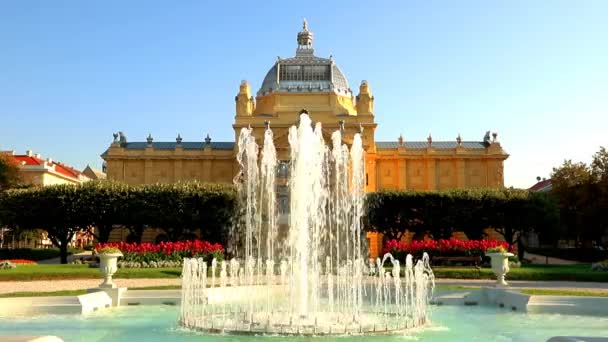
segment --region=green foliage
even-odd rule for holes
[[[43,249],[21,248],[15,249],[0,249],[0,259],[22,259],[36,261],[45,260],[55,258],[60,256],[60,251],[56,248]]]
[[[114,247],[105,247],[95,251],[97,255],[106,254],[121,254],[121,252],[118,248]]]
[[[608,233],[608,215],[604,214],[608,211],[608,151],[602,146],[599,151],[594,154],[591,166],[581,163],[574,163],[567,159],[560,167],[554,168],[551,176],[552,186],[552,194],[559,206],[559,212],[562,224],[561,231],[563,236],[576,240],[579,247],[589,247],[593,242],[602,243],[602,237]]]
[[[498,247],[489,248],[486,250],[486,254],[491,253],[506,253],[507,251],[507,249],[502,246],[498,246]]]
[[[538,231],[550,230],[557,222],[557,214],[554,203],[544,194],[532,193],[525,190],[511,189],[468,189],[460,190],[420,192],[416,191],[382,191],[367,195],[366,226],[371,231],[382,233],[389,239],[400,239],[406,229],[418,236],[429,235],[436,239],[442,238],[447,239],[456,231],[463,231],[471,240],[483,237],[485,228],[491,227],[501,234],[509,244],[515,243],[520,234],[531,230]]]
[[[601,250],[593,248],[527,248],[530,253],[544,256],[551,257],[580,262],[597,262],[608,258],[608,250]]]
[[[0,191],[6,190],[14,187],[18,187],[21,183],[21,177],[19,173],[19,167],[17,162],[12,155],[4,153],[0,153]]]
[[[140,234],[146,226],[161,228],[165,231],[170,240],[177,241],[198,231],[203,239],[211,242],[225,244],[237,205],[236,191],[232,186],[219,184],[189,183],[160,184],[132,186],[121,183],[103,180],[87,182],[82,185],[59,185],[21,190],[12,190],[0,193],[0,222],[8,226],[15,232],[41,229],[47,232],[50,240],[61,250],[62,263],[67,262],[67,246],[76,232],[82,229],[90,229],[100,242],[106,242],[112,230],[118,225],[125,226]]]

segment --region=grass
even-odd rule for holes
[[[572,290],[550,289],[539,289],[532,288],[528,289],[523,289],[519,292],[530,295],[547,296],[574,296],[597,297],[608,297],[608,292],[604,292],[584,290]]]
[[[0,294],[0,298],[28,297],[35,297],[58,296],[75,296],[82,295],[87,293],[87,291],[83,289],[84,290],[68,290],[48,292],[16,292]]]
[[[43,280],[70,279],[100,279],[101,275],[98,268],[91,268],[86,265],[67,264],[69,265],[48,264],[50,265],[20,265],[14,269],[0,270],[0,281],[20,281]],[[120,268],[113,277],[117,279],[150,278],[179,278],[181,272],[181,268]]]
[[[573,265],[527,265],[517,268],[511,268],[507,276],[507,280],[549,281],[578,281],[601,282],[608,282],[608,272],[592,271],[589,264],[575,264]],[[496,279],[490,268],[477,269],[470,267],[434,267],[433,272],[437,278],[468,279]]]
[[[56,258],[60,257],[60,252],[58,248],[50,248],[46,249],[38,248],[26,248],[8,249],[4,248],[0,250],[0,260],[7,259],[24,259],[29,260],[38,261]],[[81,252],[81,250],[69,248],[68,254],[76,254]]]
[[[506,280],[554,281],[558,280],[565,281],[575,281],[608,282],[608,272],[592,271],[589,264],[577,264],[573,265],[528,265],[518,268],[511,268]],[[21,281],[67,279],[98,279],[102,276],[97,268],[91,268],[86,265],[71,265],[20,265],[14,269],[0,270],[0,281]],[[180,278],[181,268],[120,268],[113,277],[117,279],[150,278]],[[468,279],[496,279],[490,268],[477,269],[470,267],[434,267],[433,272],[437,278]]]
[[[0,294],[0,298],[30,297],[63,296],[77,296],[82,295],[87,293],[87,290],[84,289],[80,290],[67,290],[47,292],[15,292]],[[181,286],[177,285],[168,285],[164,286],[135,287],[129,288],[129,290],[170,290],[181,289]]]

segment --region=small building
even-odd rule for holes
[[[543,178],[542,180],[538,179],[537,180],[538,182],[531,187],[530,186],[529,191],[534,192],[548,192],[552,190],[552,183],[551,179],[547,179]]]
[[[90,165],[87,165],[87,166],[82,172],[85,176],[93,180],[95,180],[106,179],[106,175],[103,171],[90,167]]]
[[[15,158],[18,163],[21,177],[24,183],[34,186],[44,186],[62,184],[81,184],[92,179],[72,167],[59,162],[53,161],[51,158],[43,159],[40,154],[35,154],[29,149],[25,154],[21,155],[17,154],[13,151],[7,152]]]

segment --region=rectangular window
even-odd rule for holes
[[[279,75],[279,81],[329,81],[331,74],[329,65],[314,65],[310,66],[308,65],[304,66],[294,65],[281,65]]]

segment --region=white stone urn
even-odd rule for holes
[[[514,253],[504,252],[491,252],[485,254],[491,258],[491,267],[493,272],[497,278],[496,287],[505,287],[509,285],[505,280],[505,275],[510,271],[508,258],[514,256]]]
[[[123,256],[123,254],[119,252],[117,253],[102,253],[98,254],[100,261],[100,272],[104,275],[104,280],[99,286],[99,288],[116,288],[116,284],[114,284],[112,280],[112,276],[116,273],[117,269],[117,262],[118,258]]]

